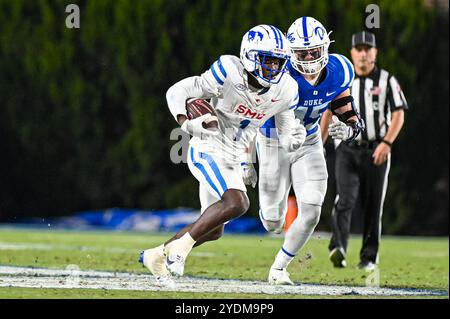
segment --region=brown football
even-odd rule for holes
[[[218,129],[218,122],[217,115],[213,107],[206,101],[202,99],[196,98],[191,98],[186,101],[186,105],[187,115],[190,120],[209,113],[213,115],[208,121],[203,123],[203,127],[207,129]]]

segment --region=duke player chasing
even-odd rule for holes
[[[166,96],[170,111],[183,130],[192,135],[188,152],[188,166],[191,172],[199,182],[199,193],[202,214],[197,221],[187,226],[162,245],[142,252],[140,260],[162,284],[172,283],[171,275],[181,276],[184,272],[185,261],[192,248],[210,240],[215,240],[222,236],[225,223],[244,214],[250,208],[245,184],[255,184],[256,173],[252,174],[248,166],[240,164],[248,162],[249,148],[259,128],[270,118],[274,116],[278,133],[285,141],[286,152],[294,152],[304,141],[304,128],[297,123],[292,109],[298,102],[297,84],[290,76],[286,75],[290,51],[286,39],[280,30],[270,25],[260,25],[253,28],[244,35],[241,45],[240,58],[230,55],[223,55],[205,72],[200,76],[189,77],[173,85],[168,91]],[[211,104],[215,109],[219,123],[219,131],[213,132],[203,128],[202,123],[210,120],[211,114],[206,114],[191,120],[187,119],[185,103],[188,98],[211,99]]]
[[[259,164],[259,180],[260,218],[267,231],[278,233],[282,231],[287,210],[287,199],[292,184],[296,195],[299,212],[298,216],[285,234],[285,240],[271,267],[268,280],[273,284],[293,284],[286,269],[295,256],[308,240],[319,221],[322,205],[326,192],[328,176],[320,133],[319,122],[322,113],[329,107],[335,116],[334,121],[330,126],[330,137],[346,140],[354,139],[365,127],[353,105],[349,89],[354,77],[353,67],[350,61],[342,55],[327,53],[330,43],[329,34],[320,22],[310,17],[301,17],[294,22],[288,30],[287,37],[292,49],[292,57],[288,67],[290,75],[297,81],[300,97],[297,105],[293,107],[296,116],[306,128],[306,139],[298,152],[289,154],[279,145],[278,140],[283,144],[283,137],[277,137],[272,129],[278,125],[273,119],[269,120],[260,131],[257,137]]]

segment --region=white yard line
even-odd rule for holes
[[[379,296],[448,296],[448,292],[444,291],[411,289],[339,286],[312,284],[298,284],[294,286],[272,286],[265,282],[255,281],[211,279],[203,278],[185,277],[175,280],[175,287],[161,287],[151,275],[144,274],[118,273],[101,271],[69,270],[0,266],[0,287],[50,288],[75,289],[79,288],[88,289],[119,290],[154,291],[194,292],[201,293],[236,293],[259,294],[271,294],[278,295],[287,294],[310,295],[346,295]]]

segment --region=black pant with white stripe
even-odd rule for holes
[[[385,163],[380,166],[376,166],[373,162],[372,155],[377,145],[377,142],[372,142],[357,146],[356,142],[351,142],[352,144],[341,143],[336,150],[335,174],[336,178],[337,195],[332,213],[332,228],[333,232],[329,248],[331,250],[337,247],[342,247],[347,252],[348,241],[350,229],[351,215],[360,195],[362,212],[364,216],[363,242],[360,254],[361,261],[367,261],[378,262],[378,252],[381,229],[382,210],[387,186],[387,181],[390,165],[390,155]]]

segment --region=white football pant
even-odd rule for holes
[[[200,183],[199,194],[201,205],[201,212],[203,213],[207,208],[221,199],[226,190],[231,189],[237,189],[246,192],[246,187],[243,181],[242,172],[239,164],[232,165],[216,155],[213,155],[202,152],[197,152],[191,145],[188,151],[187,158],[188,166],[191,172]]]
[[[291,165],[289,155],[279,144],[276,139],[268,138],[258,132],[257,141],[257,148],[259,160],[259,184],[260,218],[265,228],[269,231],[276,231],[282,229],[287,211],[287,201],[291,185],[293,185],[299,210],[298,215],[286,234],[282,250],[288,257],[294,257],[309,239],[319,221],[322,206],[326,192],[328,176],[321,138],[319,132],[309,136],[300,149],[300,157]]]

